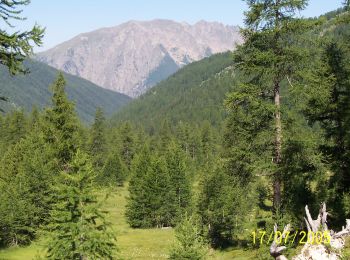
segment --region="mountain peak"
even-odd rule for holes
[[[236,44],[242,41],[237,27],[227,26],[217,22],[209,22],[202,20],[192,25],[184,22],[177,22],[165,19],[155,19],[148,21],[140,21],[132,20],[114,27],[103,28],[90,32],[80,34],[72,39],[37,55],[37,59],[68,73],[85,78],[105,88],[117,91],[135,97],[141,94],[154,85],[190,62],[199,60],[212,54],[232,50]]]

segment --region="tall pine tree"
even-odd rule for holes
[[[303,23],[298,19],[294,18],[297,11],[303,10],[306,6],[308,0],[246,0],[249,9],[245,14],[245,23],[246,27],[242,31],[243,38],[245,43],[239,48],[235,55],[236,66],[246,75],[248,80],[241,86],[241,90],[244,94],[237,92],[228,99],[229,103],[239,106],[247,106],[246,102],[249,98],[253,103],[266,101],[264,103],[266,112],[270,114],[271,118],[270,122],[274,139],[273,142],[273,194],[273,201],[275,209],[279,207],[281,203],[281,186],[282,179],[281,164],[282,160],[283,128],[282,129],[283,116],[281,113],[281,85],[283,81],[290,80],[295,74],[306,55],[301,46],[297,44],[298,34],[304,31]]]
[[[47,259],[115,259],[115,239],[110,230],[110,225],[106,220],[105,212],[101,211],[101,204],[98,202],[97,197],[94,193],[94,181],[95,175],[93,171],[92,165],[86,154],[78,150],[65,170],[60,172],[60,179],[55,187],[55,191],[53,197],[54,201],[49,228],[52,233],[51,238],[48,244]]]
[[[96,170],[100,171],[102,168],[104,164],[105,158],[107,153],[106,134],[106,124],[104,114],[102,109],[101,108],[97,108],[95,117],[94,122],[92,126],[90,131],[89,152],[92,158],[93,165],[95,169]]]
[[[43,127],[46,139],[46,142],[50,143],[55,149],[56,153],[56,161],[59,169],[63,169],[71,160],[79,146],[79,142],[78,133],[79,125],[75,110],[74,104],[68,100],[65,90],[66,82],[61,72],[52,86],[51,86],[53,94],[52,101],[52,106],[45,111]]]

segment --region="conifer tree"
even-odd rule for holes
[[[176,244],[172,248],[170,254],[169,259],[178,260],[188,259],[195,260],[199,260],[206,259],[207,251],[205,244],[202,239],[196,222],[195,222],[193,217],[190,217],[186,214],[183,219],[176,228],[175,233],[176,240]]]
[[[28,244],[31,239],[35,238],[38,227],[47,223],[48,218],[50,186],[52,182],[52,153],[50,147],[45,143],[43,135],[39,129],[35,129],[26,136],[26,137],[10,147],[2,159],[0,167],[0,187],[1,191],[0,198],[0,228],[3,232],[0,232],[0,240],[2,240],[4,245],[13,245]]]
[[[52,86],[53,95],[52,100],[52,107],[45,111],[44,120],[44,132],[46,137],[46,141],[54,147],[56,151],[56,157],[57,163],[60,169],[70,162],[79,145],[78,131],[79,127],[74,105],[67,97],[65,91],[65,86],[66,82],[61,72]]]
[[[127,205],[126,216],[131,227],[161,227],[174,225],[178,219],[189,207],[191,199],[190,196],[190,187],[181,155],[175,147],[165,158],[155,153],[151,155],[148,148],[144,148],[142,152],[135,157],[132,169],[132,174],[129,186],[129,200]]]
[[[167,151],[165,155],[166,165],[167,174],[169,175],[169,199],[166,203],[167,207],[171,211],[172,219],[172,224],[175,224],[184,214],[184,213],[189,211],[191,203],[191,187],[186,164],[185,156],[180,148],[173,140],[168,146]]]
[[[160,128],[159,137],[159,142],[160,140],[159,146],[159,150],[165,152],[167,148],[169,143],[170,143],[171,137],[171,127],[168,121],[168,120],[165,119],[161,124]]]
[[[146,201],[145,206],[147,210],[147,214],[145,215],[146,223],[147,227],[158,227],[171,226],[173,216],[168,204],[171,195],[170,190],[170,181],[166,166],[166,162],[161,156],[153,155],[151,159],[151,166],[145,177],[144,184],[144,197]]]
[[[204,162],[209,159],[213,149],[213,136],[210,124],[208,121],[205,121],[203,125],[202,126],[200,135],[202,159],[203,163]]]
[[[20,31],[16,30],[12,33],[7,32],[4,28],[1,29],[0,34],[0,64],[7,66],[11,74],[15,74],[19,72],[23,72],[27,71],[22,67],[23,60],[33,54],[33,45],[39,46],[42,44],[42,40],[44,32],[44,29],[37,25],[35,25],[31,30],[25,31]],[[31,2],[28,0],[9,0],[7,1],[0,1],[0,20],[6,25],[11,28],[15,27],[14,26],[11,20],[19,21],[26,19],[20,16],[22,12],[21,7],[29,4]]]
[[[125,122],[121,127],[120,131],[121,145],[121,155],[124,162],[128,169],[130,170],[131,167],[131,163],[134,156],[135,150],[135,137],[131,126],[129,122]]]
[[[88,159],[87,155],[78,150],[66,170],[61,171],[57,185],[55,187],[55,192],[53,198],[55,203],[51,212],[51,221],[49,227],[52,233],[52,236],[48,244],[47,259],[115,259],[115,239],[110,230],[110,224],[106,221],[105,214],[101,209],[101,206],[93,192],[94,179],[95,175],[92,169],[92,165]]]
[[[344,216],[344,211],[342,203],[344,194],[350,193],[350,134],[350,71],[347,58],[349,54],[345,52],[345,48],[341,44],[341,40],[338,44],[332,40],[325,46],[322,60],[318,70],[313,71],[312,75],[313,81],[309,82],[312,86],[307,113],[312,122],[319,122],[325,133],[326,142],[320,143],[320,148],[324,156],[327,160],[333,173],[331,178],[330,187],[333,194],[330,195],[331,204],[340,219],[349,216]]]
[[[15,110],[9,113],[8,113],[5,119],[4,126],[4,136],[6,145],[9,146],[16,143],[22,138],[25,136],[27,129],[28,123],[23,110]]]
[[[147,198],[145,194],[145,179],[147,174],[151,167],[150,160],[151,160],[149,148],[147,147],[143,147],[140,153],[136,155],[133,161],[131,169],[131,176],[129,184],[129,196],[125,214],[128,222],[130,226],[136,228],[143,227],[147,227],[147,222],[145,217],[148,213],[147,204],[148,203]]]
[[[233,235],[241,231],[243,222],[251,205],[254,205],[254,200],[249,192],[250,186],[248,183],[242,187],[240,181],[234,176],[229,176],[223,167],[218,164],[218,166],[211,170],[202,177],[200,185],[200,193],[198,201],[198,212],[200,217],[202,232],[207,238],[211,245],[216,248],[226,246],[232,242]]]
[[[248,109],[247,102],[252,104],[260,102],[265,108],[264,110],[271,116],[269,128],[273,131],[273,165],[269,168],[274,172],[273,181],[273,201],[275,209],[279,207],[281,203],[281,188],[282,174],[281,170],[283,137],[283,116],[281,112],[281,85],[283,81],[290,80],[303,63],[304,58],[308,56],[298,42],[298,35],[306,29],[301,20],[294,18],[296,12],[304,9],[307,4],[307,0],[246,0],[249,9],[245,14],[245,22],[246,28],[242,30],[243,37],[245,43],[239,48],[235,55],[235,61],[239,69],[247,76],[248,80],[240,86],[240,90],[233,93],[227,101],[234,106],[239,106]]]
[[[100,179],[102,183],[102,184],[107,185],[119,186],[123,186],[124,182],[126,178],[127,171],[126,167],[120,158],[120,155],[119,150],[115,149],[108,156],[106,160],[105,164],[103,167]]]
[[[90,136],[89,148],[90,154],[91,155],[94,168],[99,171],[102,169],[106,155],[107,151],[106,136],[106,125],[104,114],[102,109],[101,108],[97,108],[95,117],[94,122],[91,129]]]

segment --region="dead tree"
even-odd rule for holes
[[[292,258],[294,260],[318,260],[316,259],[333,260],[340,259],[341,257],[340,253],[344,246],[346,237],[350,236],[350,221],[348,218],[346,221],[346,226],[342,228],[342,231],[336,233],[332,230],[328,230],[327,221],[327,217],[326,204],[322,202],[319,213],[316,219],[312,219],[312,217],[306,204],[305,209],[306,217],[304,218],[308,230],[308,234],[317,234],[317,232],[321,232],[323,234],[329,234],[329,242],[330,248],[325,246],[324,240],[321,244],[310,243],[311,239],[308,239],[306,243],[302,249],[300,254]],[[287,258],[281,252],[287,248],[284,246],[280,246],[279,247],[275,240],[270,247],[270,254],[277,260],[286,260]],[[282,236],[284,238],[285,234],[289,231],[291,225],[287,225],[284,229]],[[277,229],[277,225],[275,224],[274,229],[276,235]]]

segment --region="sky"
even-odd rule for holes
[[[192,24],[200,20],[217,21],[229,25],[243,25],[243,13],[247,8],[243,0],[239,0],[97,0],[31,0],[31,4],[23,8],[23,16],[27,17],[26,21],[18,22],[16,29],[22,30],[30,28],[36,23],[46,28],[43,47],[35,48],[35,52],[46,50],[81,33],[87,32],[104,27],[111,27],[130,20],[139,20],[168,19]],[[342,0],[309,0],[309,5],[300,15],[306,17],[314,17],[341,7]]]

